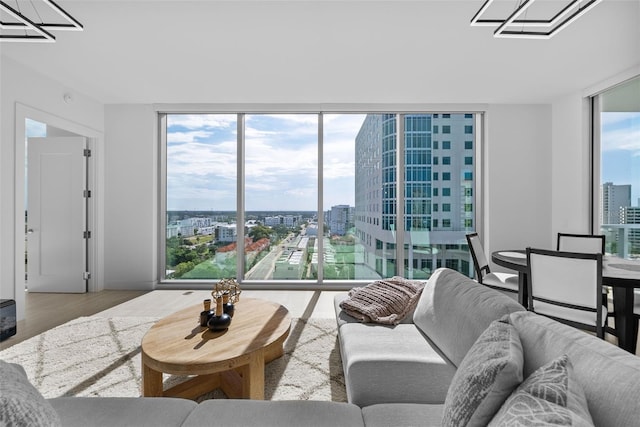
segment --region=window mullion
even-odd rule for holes
[[[404,154],[405,142],[405,128],[404,124],[405,114],[396,114],[396,206],[396,274],[399,275],[404,275],[404,270],[405,252],[404,252],[406,229],[404,217],[405,205],[405,196],[404,192],[405,184],[404,174],[405,168],[405,158]]]
[[[236,201],[237,205],[236,214],[236,229],[237,237],[236,241],[237,255],[237,261],[236,266],[237,270],[236,277],[240,280],[244,280],[245,262],[245,226],[244,228],[245,220],[245,175],[244,171],[245,157],[245,114],[237,114],[237,190]]]
[[[319,112],[318,117],[318,167],[317,175],[318,177],[318,185],[317,189],[318,193],[317,198],[318,224],[316,242],[317,240],[317,279],[318,283],[322,283],[324,276],[324,215],[323,192],[323,142],[324,138],[323,121],[323,114]]]

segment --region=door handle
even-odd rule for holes
[[[30,234],[34,233],[34,229],[30,228],[27,230],[28,235],[29,234]]]

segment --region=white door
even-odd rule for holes
[[[85,238],[86,224],[86,159],[85,155],[86,139],[82,137],[28,138],[27,173],[27,287],[29,292],[57,292],[80,293],[86,292],[86,242]]]

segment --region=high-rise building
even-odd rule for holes
[[[626,207],[622,209],[622,224],[636,224],[640,225],[640,207]],[[637,228],[628,228],[628,236],[629,252],[636,254],[640,253],[640,226]]]
[[[600,224],[621,224],[622,223],[623,208],[631,206],[631,185],[616,185],[611,182],[607,182],[601,185],[601,198],[602,204],[600,208]]]
[[[331,234],[334,235],[344,236],[353,225],[353,208],[347,205],[337,205],[332,207],[328,214],[329,218],[328,222]]]
[[[366,118],[356,138],[355,221],[356,234],[365,249],[365,263],[385,278],[394,273],[410,277],[428,276],[435,268],[443,266],[470,273],[470,263],[464,235],[474,229],[474,114],[405,114],[404,131],[404,224],[397,224],[397,131],[396,114],[370,114]],[[403,269],[397,268],[395,258],[396,230],[403,230],[405,246],[405,264]]]

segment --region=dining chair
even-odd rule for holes
[[[519,287],[518,284],[518,275],[516,274],[497,272],[491,272],[488,261],[478,234],[476,233],[468,233],[466,237],[471,255],[473,260],[476,280],[482,284],[500,291],[517,300]]]
[[[604,255],[605,249],[605,235],[577,234],[563,233],[559,232],[557,235],[557,250],[560,251],[572,252],[591,253],[599,253]]]
[[[605,249],[605,235],[581,234],[565,233],[559,232],[557,235],[557,250],[561,251],[587,253],[601,253],[604,257]],[[604,305],[608,306],[609,287],[604,282],[602,293],[602,300]],[[612,317],[616,314],[612,310],[608,312],[608,317]],[[612,328],[608,328],[608,332],[615,335],[615,330]]]
[[[607,317],[607,306],[602,304],[602,253],[592,253],[553,251],[541,249],[527,248],[528,278],[528,304],[529,310],[579,328],[595,332],[598,337],[603,338],[606,327]]]

